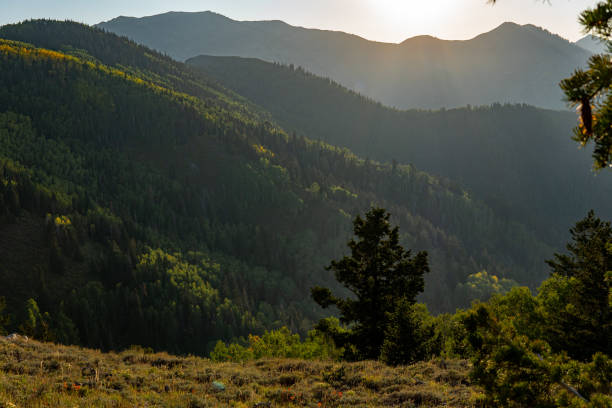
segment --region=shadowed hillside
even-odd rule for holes
[[[327,79],[317,77],[303,70],[253,59],[201,56],[188,60],[188,64],[198,67],[224,85],[247,97],[273,114],[275,119],[286,129],[336,145],[346,146],[359,155],[378,160],[413,164],[431,173],[445,176],[469,188],[474,196],[485,200],[497,213],[525,224],[543,239],[556,246],[560,246],[567,236],[566,227],[593,207],[606,217],[612,217],[612,181],[603,174],[596,174],[591,170],[590,145],[581,150],[571,138],[571,130],[576,124],[575,113],[544,110],[522,105],[499,105],[428,112],[422,111],[398,111],[383,106],[354,93]]]

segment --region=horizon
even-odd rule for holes
[[[307,27],[298,25],[294,25],[282,20],[274,19],[252,20],[237,20],[212,10],[191,11],[170,10],[166,12],[152,15],[147,15],[138,17],[121,15],[105,21],[101,21],[93,25],[102,24],[121,18],[136,19],[142,19],[176,13],[177,14],[202,14],[209,13],[238,22],[280,22],[289,25],[290,27],[339,33],[358,37],[366,41],[384,44],[392,44],[399,45],[411,39],[422,37],[429,37],[443,41],[470,41],[482,35],[496,30],[502,26],[508,24],[513,24],[520,27],[532,26],[542,30],[547,31],[568,41],[574,43],[590,35],[586,34],[575,41],[569,39],[547,29],[546,27],[538,26],[532,23],[526,23],[522,24],[514,21],[504,21],[489,30],[478,33],[471,37],[463,39],[452,39],[442,38],[429,34],[419,34],[409,37],[397,42],[389,42],[369,39],[358,34],[334,29],[329,29],[314,27]]]
[[[550,4],[536,0],[503,0],[494,6],[487,4],[486,0],[452,0],[440,0],[434,4],[429,3],[419,4],[401,0],[312,0],[306,8],[296,0],[281,2],[274,0],[263,0],[256,3],[250,0],[240,0],[229,2],[221,0],[185,0],[173,2],[170,10],[162,0],[147,2],[138,1],[127,4],[112,0],[103,7],[93,6],[82,0],[62,0],[51,8],[42,0],[35,0],[10,5],[0,18],[0,25],[10,24],[29,19],[45,18],[61,20],[71,20],[91,25],[111,20],[120,16],[140,18],[173,12],[212,12],[237,21],[281,21],[295,27],[342,32],[358,36],[369,41],[389,43],[400,43],[413,37],[430,36],[444,40],[467,40],[492,30],[507,22],[523,25],[529,24],[540,27],[569,41],[575,42],[586,36],[577,21],[581,11],[596,4],[597,0],[554,1]]]

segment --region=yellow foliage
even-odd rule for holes
[[[122,78],[138,85],[145,86],[157,92],[171,94],[193,102],[196,99],[186,94],[172,91],[151,82],[149,82],[116,68],[94,63],[90,61],[84,61],[79,58],[59,52],[42,48],[36,48],[28,44],[4,40],[0,39],[0,54],[20,57],[27,61],[42,61],[49,60],[69,62],[77,64],[83,68],[100,71],[109,75]]]
[[[71,221],[68,217],[61,215],[59,216],[57,216],[54,221],[56,226],[59,227],[59,226],[66,227],[71,225]]]
[[[263,156],[269,158],[273,158],[275,155],[272,151],[264,147],[263,145],[259,144],[253,144],[253,147],[255,151],[258,155]]]

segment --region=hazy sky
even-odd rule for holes
[[[149,0],[0,0],[0,25],[30,18],[43,18],[70,19],[92,24],[122,15],[139,17],[170,11],[200,11],[211,10],[238,20],[259,20],[280,19],[293,25],[345,31],[373,40],[389,42],[400,42],[412,36],[426,34],[445,39],[466,39],[490,30],[505,21],[512,21],[522,24],[531,23],[545,28],[570,40],[577,40],[583,36],[577,18],[580,11],[596,4],[598,0],[552,0],[548,3],[537,0],[500,0],[496,6],[491,6],[484,0],[175,0],[171,1]]]

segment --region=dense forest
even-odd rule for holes
[[[388,108],[351,91],[327,79],[315,76],[298,67],[274,64],[255,59],[202,56],[188,60],[188,64],[199,67],[208,75],[268,110],[285,129],[336,145],[345,146],[360,156],[387,162],[411,163],[419,169],[457,181],[500,215],[526,225],[542,240],[557,248],[568,238],[565,228],[592,208],[606,218],[612,217],[612,180],[591,171],[591,145],[580,151],[569,137],[576,121],[575,113],[540,109],[523,105],[500,105],[433,111],[401,111]]]
[[[432,176],[408,164],[376,162],[309,137],[285,132],[266,112],[195,69],[116,36],[77,23],[40,20],[0,28],[0,62],[0,176],[0,256],[1,293],[11,320],[7,327],[47,339],[108,349],[136,344],[177,352],[208,353],[218,339],[230,339],[284,326],[304,335],[324,313],[309,297],[308,288],[319,284],[343,291],[324,266],[345,251],[344,243],[351,237],[351,219],[374,204],[386,207],[401,227],[401,244],[430,253],[431,267],[421,299],[435,312],[449,311],[519,283],[535,287],[547,276],[544,261],[554,250],[523,225],[503,217],[451,179]]]

